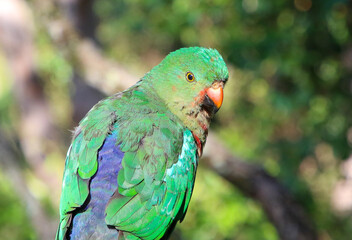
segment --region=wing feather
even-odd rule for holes
[[[81,122],[78,128],[76,128],[73,140],[68,152],[66,159],[62,190],[60,204],[60,223],[56,238],[61,240],[66,238],[67,231],[72,221],[72,218],[75,210],[83,205],[89,196],[89,184],[90,180],[97,170],[98,166],[97,155],[99,149],[103,144],[106,137],[110,131],[112,126],[116,119],[113,107],[109,107],[109,98],[100,102],[94,107],[92,109]]]
[[[191,132],[186,129],[181,129],[181,137],[179,141],[181,145],[178,152],[173,152],[171,147],[161,148],[159,140],[167,144],[170,140],[177,143],[174,139],[177,134],[172,135],[170,131],[164,130],[167,128],[155,128],[151,136],[144,138],[136,153],[126,153],[122,163],[123,168],[126,172],[119,172],[118,181],[120,194],[115,194],[110,201],[106,209],[106,222],[120,230],[130,233],[137,237],[147,240],[160,239],[174,222],[180,220],[183,216],[186,209],[184,205],[189,202],[190,195],[193,189],[193,185],[198,162],[196,151],[196,146]],[[135,176],[133,168],[139,173],[138,177],[143,177],[142,181],[138,183],[132,178]],[[118,202],[124,202],[131,197],[132,189],[134,189],[134,199],[123,205]]]

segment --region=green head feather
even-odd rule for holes
[[[167,103],[180,99],[187,103],[193,102],[195,97],[204,89],[211,86],[216,81],[226,81],[228,78],[228,70],[222,57],[217,50],[198,47],[192,47],[188,48],[182,48],[169,54],[162,62],[151,70],[145,77],[147,79],[152,79],[151,84],[160,97]],[[187,78],[187,72],[193,73],[194,79],[191,83]]]
[[[201,110],[204,98],[204,90],[211,87],[216,82],[221,82],[222,86],[228,80],[228,69],[222,57],[217,50],[200,47],[191,47],[189,48],[182,48],[169,54],[163,61],[144,76],[143,81],[151,87],[174,114],[178,116],[190,130],[194,132],[202,141],[205,141],[207,129],[210,121],[213,115]],[[190,79],[188,78],[191,73]]]

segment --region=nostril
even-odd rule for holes
[[[212,84],[212,88],[216,89],[220,87],[223,88],[225,83],[223,80],[218,80],[214,81],[214,83]]]

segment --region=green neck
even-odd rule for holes
[[[158,91],[159,88],[154,88],[153,83],[161,80],[157,79],[153,79],[153,75],[152,72],[148,72],[142,79],[139,84],[139,89],[144,92],[148,95],[153,97],[166,105],[166,108],[170,110],[174,115],[178,117],[183,124],[185,126],[195,135],[198,137],[202,145],[206,144],[205,143],[211,118],[204,110],[202,110],[197,101],[188,104],[182,99],[175,99],[175,97],[173,101],[170,101],[170,94],[174,94],[166,89],[162,89]],[[201,100],[199,98],[199,103]]]

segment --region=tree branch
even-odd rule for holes
[[[278,180],[268,174],[264,169],[257,165],[248,163],[232,155],[216,138],[214,134],[210,132],[204,152],[204,156],[201,162],[238,188],[246,195],[258,201],[262,206],[265,212],[276,228],[281,239],[286,240],[310,240],[317,239],[316,234],[303,210],[298,204],[294,202],[292,197],[288,191],[280,184]]]

